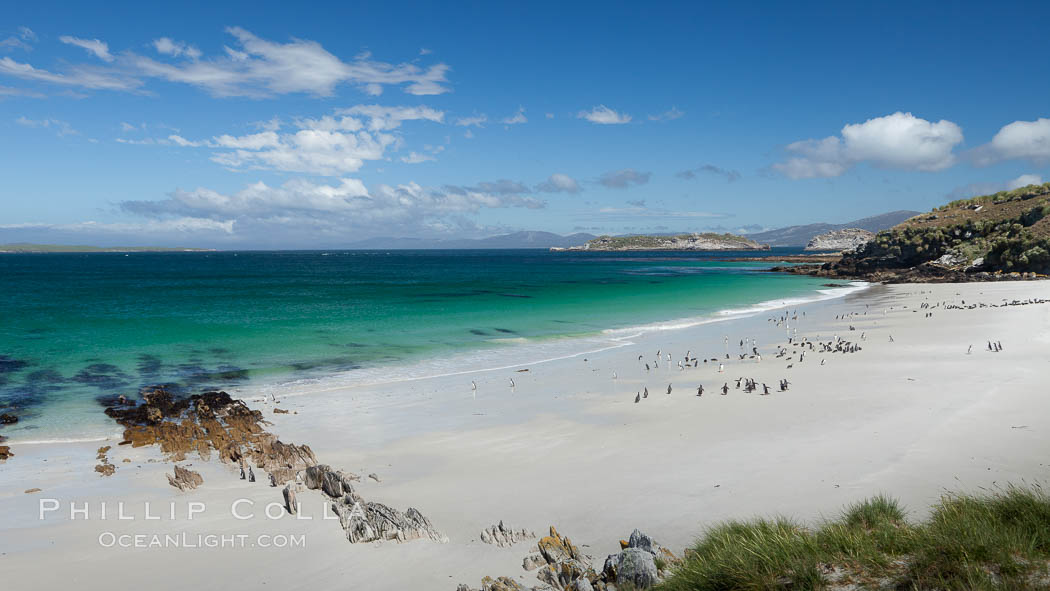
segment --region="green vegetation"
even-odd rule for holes
[[[208,249],[176,248],[152,247],[101,247],[81,245],[65,245],[18,243],[0,245],[0,253],[81,253],[104,252],[168,252],[203,251]]]
[[[861,270],[910,267],[937,260],[946,254],[950,260],[949,266],[964,267],[982,258],[984,268],[994,271],[1050,273],[1050,182],[965,200],[954,201],[927,214],[916,216],[882,233],[853,256],[844,258],[844,262]]]
[[[811,530],[785,518],[727,522],[710,529],[686,555],[685,560],[658,589],[668,591],[815,589],[878,588],[907,590],[1050,589],[1050,498],[1038,485],[1026,488],[1010,486],[1000,491],[983,495],[949,495],[942,498],[925,522],[910,524],[896,500],[881,495],[846,508],[839,517]]]

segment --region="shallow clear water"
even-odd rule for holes
[[[451,357],[480,367],[517,358],[524,349],[542,358],[544,348],[553,351],[570,336],[598,341],[609,336],[606,330],[707,315],[781,298],[803,298],[813,295],[827,280],[761,272],[767,264],[715,262],[733,253],[552,253],[536,250],[511,251],[391,251],[38,254],[0,254],[0,412],[14,410],[24,420],[3,430],[11,438],[30,439],[86,436],[115,430],[100,412],[97,397],[136,393],[143,385],[166,383],[185,391],[219,388],[279,387],[330,376],[364,379],[380,370],[388,376],[414,364]]]

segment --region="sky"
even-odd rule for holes
[[[1050,180],[1050,61],[1044,38],[1050,3],[779,3],[398,3],[253,3],[87,3],[21,2],[6,6],[0,25],[0,242],[265,248],[333,248],[371,237],[481,237],[523,230],[609,234],[681,231],[751,231],[820,221],[838,223],[899,209],[927,210],[949,200]]]

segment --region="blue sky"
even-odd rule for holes
[[[913,3],[632,4],[486,3],[452,5],[383,3],[298,7],[285,3],[160,4],[109,3],[104,11],[81,3],[18,3],[7,8],[0,29],[0,241],[265,247],[333,247],[372,236],[483,236],[523,229],[601,233],[722,229],[738,231],[820,221],[840,222],[897,209],[926,210],[949,199],[1050,179],[1050,79],[1045,41],[1046,3],[955,4],[952,9]]]

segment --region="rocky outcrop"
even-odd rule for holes
[[[729,234],[704,233],[702,234],[694,233],[669,236],[642,235],[628,236],[602,236],[589,241],[582,246],[565,248],[552,248],[553,251],[699,251],[770,250],[769,245],[759,243],[746,237]]]
[[[207,461],[215,451],[221,461],[234,464],[248,462],[269,473],[277,485],[294,480],[297,472],[318,463],[309,446],[284,443],[264,429],[265,422],[261,412],[247,407],[243,401],[234,399],[224,392],[207,392],[184,398],[176,398],[164,388],[150,388],[142,392],[142,404],[137,404],[122,397],[106,409],[106,414],[125,427],[122,444],[136,447],[156,445],[173,461],[183,461],[192,453]]]
[[[350,542],[355,543],[378,541],[395,541],[402,542],[420,539],[428,539],[443,543],[447,542],[448,538],[435,529],[429,520],[413,507],[402,512],[380,503],[367,501],[355,491],[355,483],[361,478],[349,473],[333,470],[327,464],[308,467],[303,474],[303,482],[306,489],[320,490],[330,505],[331,511],[336,515]]]
[[[0,445],[0,462],[3,462],[15,455],[10,451],[10,447],[5,445]]]
[[[96,459],[99,460],[99,464],[94,467],[95,471],[100,473],[103,476],[111,476],[115,471],[115,466],[109,462],[107,454],[111,447],[109,446],[102,446],[97,451]]]
[[[481,541],[488,544],[493,544],[499,547],[508,547],[518,543],[536,538],[536,533],[524,529],[516,530],[505,526],[501,520],[498,525],[494,525],[482,531],[481,536]]]
[[[174,478],[170,473],[167,477],[170,485],[177,488],[181,491],[193,490],[205,482],[202,477],[198,472],[176,465],[174,467]]]
[[[0,424],[14,424],[18,422],[18,417],[12,414],[6,413],[0,415]]]
[[[806,244],[805,251],[839,251],[852,250],[862,246],[874,239],[876,235],[869,231],[857,228],[847,228],[825,232],[814,237]]]
[[[582,554],[574,544],[551,526],[549,535],[541,539],[537,544],[538,553],[527,556],[523,564],[526,571],[541,566],[536,576],[544,585],[537,587],[525,587],[508,577],[494,579],[487,577],[483,579],[480,591],[539,591],[546,590],[569,591],[615,591],[619,589],[648,589],[668,576],[670,568],[681,563],[681,559],[639,530],[634,530],[628,540],[621,540],[621,552],[608,556],[600,573],[589,566],[591,558]],[[476,591],[465,585],[460,585],[457,591]]]
[[[294,486],[293,484],[287,484],[284,488],[282,492],[285,504],[285,507],[289,514],[294,515],[298,514],[299,507]]]

